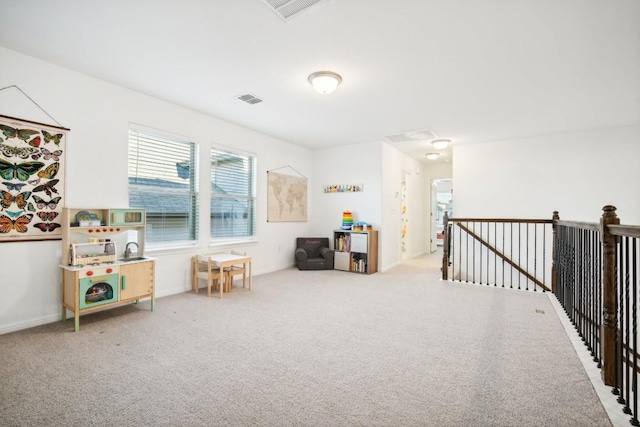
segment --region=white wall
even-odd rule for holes
[[[66,207],[122,207],[128,204],[127,167],[127,134],[130,121],[183,136],[189,140],[199,143],[202,155],[201,166],[207,165],[209,148],[214,143],[255,153],[258,158],[258,206],[257,243],[245,247],[254,260],[254,273],[259,274],[292,266],[295,237],[309,234],[310,222],[288,223],[266,223],[266,171],[289,165],[309,178],[310,193],[319,187],[313,177],[311,154],[308,150],[172,104],[5,49],[0,47],[0,87],[17,85],[63,126],[71,129],[68,135]],[[0,243],[0,257],[4,269],[0,302],[0,333],[58,320],[61,312],[60,272],[58,266],[61,254],[59,241]],[[149,254],[158,257],[156,272],[156,295],[161,296],[189,290],[189,257],[197,251],[206,250],[208,230],[203,227],[200,231],[200,244],[190,250],[174,253]],[[0,92],[0,114],[39,122],[54,123],[51,119],[17,90],[12,88]],[[202,213],[209,207],[209,194],[201,194]],[[314,210],[314,199],[309,197],[309,212]],[[204,170],[201,179],[209,180]]]
[[[315,237],[322,236],[331,237],[333,230],[339,228],[341,224],[343,211],[350,210],[354,217],[354,222],[364,221],[372,225],[374,229],[380,230],[382,223],[380,214],[381,170],[380,143],[365,143],[315,150],[313,152],[313,174],[316,178],[314,185],[309,187],[309,193],[314,206],[310,211],[311,230]],[[363,184],[364,192],[342,193],[323,193],[323,186],[333,184]]]
[[[426,191],[422,177],[423,165],[383,142],[371,142],[317,150],[313,151],[313,168],[316,179],[315,188],[310,187],[310,193],[314,201],[314,207],[311,211],[311,231],[318,236],[332,236],[332,232],[341,225],[342,214],[343,210],[350,210],[354,216],[354,221],[364,221],[371,224],[379,232],[379,271],[383,271],[402,263],[401,240],[401,193],[403,180],[407,180],[409,207],[409,220],[408,257],[417,256],[425,251],[425,227],[424,208]],[[360,193],[322,193],[324,185],[350,183],[364,184],[364,191]]]
[[[382,271],[402,264],[402,201],[401,194],[403,181],[406,180],[408,192],[407,197],[408,214],[407,249],[407,257],[416,256],[426,251],[427,233],[425,215],[429,215],[424,209],[428,190],[422,177],[424,165],[400,152],[387,143],[382,143],[382,221],[383,227],[381,235],[383,242],[381,246],[381,258]]]
[[[640,125],[616,128],[546,136],[510,141],[501,141],[453,146],[454,215],[460,217],[551,218],[554,209],[559,211],[561,219],[594,222],[598,222],[604,205],[612,204],[618,208],[617,213],[624,224],[640,224],[640,168],[637,163],[640,158]]]

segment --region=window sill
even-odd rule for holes
[[[241,246],[252,246],[257,244],[260,242],[256,239],[243,239],[241,240],[237,239],[235,240],[221,240],[211,241],[208,246],[208,248],[222,249]]]

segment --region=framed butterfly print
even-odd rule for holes
[[[62,238],[61,211],[65,204],[66,138],[69,129],[0,115],[0,242],[15,241],[54,240]]]

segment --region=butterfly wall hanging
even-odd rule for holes
[[[6,139],[14,138],[18,138],[26,142],[34,135],[38,135],[40,133],[38,130],[30,129],[24,129],[14,128],[0,123],[0,129],[5,137]]]
[[[54,144],[59,146],[62,138],[63,134],[60,133],[53,135],[49,133],[45,130],[41,130],[44,137],[45,143],[48,143],[53,142]]]
[[[11,193],[5,191],[1,191],[0,194],[2,197],[0,200],[0,205],[2,210],[7,209],[15,203],[19,209],[25,210],[27,204],[27,200],[30,196],[31,192],[29,191],[21,193],[15,195]]]
[[[45,148],[40,149],[42,150],[36,150],[37,153],[31,156],[33,160],[37,160],[41,157],[43,157],[43,160],[47,160],[52,159],[57,162],[62,154],[62,150],[56,150],[52,152]]]
[[[27,233],[28,229],[28,225],[31,221],[33,217],[33,214],[26,214],[13,219],[5,215],[0,215],[0,235],[5,234],[9,234],[14,230],[18,233]]]
[[[33,161],[18,163],[13,163],[0,158],[0,176],[5,179],[9,180],[16,179],[20,181],[27,181],[30,177],[41,169],[45,164],[41,162]]]
[[[52,192],[58,194],[58,190],[54,187],[59,183],[59,179],[54,179],[33,188],[32,192],[45,192],[48,196],[52,196]]]
[[[65,204],[65,188],[67,137],[69,129],[0,115],[0,242],[61,239],[63,226],[60,220],[62,208]]]
[[[7,188],[7,191],[19,191],[27,184],[23,183],[16,183],[6,182],[7,181],[1,183]]]
[[[26,159],[30,156],[38,156],[38,158],[43,154],[40,154],[40,149],[29,146],[30,147],[19,147],[13,146],[8,144],[0,143],[0,152],[3,156],[8,157],[18,157],[22,159]],[[35,157],[34,160],[38,160]]]

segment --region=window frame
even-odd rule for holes
[[[210,246],[232,243],[241,243],[245,242],[256,241],[257,237],[257,168],[258,157],[255,153],[237,149],[235,148],[213,143],[209,152],[209,178],[211,187],[209,194],[210,198],[209,203],[209,230],[208,235]],[[248,233],[241,235],[233,235],[233,230],[230,235],[218,236],[214,236],[214,213],[212,208],[215,201],[220,199],[231,200],[241,200],[246,202],[246,211],[247,227]],[[214,160],[215,153],[221,153],[230,156],[236,156],[241,158],[248,163],[248,167],[252,169],[247,175],[245,184],[247,191],[244,193],[234,193],[222,194],[216,191],[220,182],[215,174],[219,170]],[[225,220],[224,212],[222,219]],[[232,231],[234,227],[230,227]]]
[[[200,220],[199,208],[201,203],[199,176],[198,177],[200,155],[199,144],[189,138],[164,131],[139,125],[131,122],[128,131],[127,175],[128,197],[130,207],[138,207],[147,209],[147,229],[145,245],[150,251],[176,247],[188,247],[195,246],[199,240]],[[149,141],[165,144],[176,144],[177,149],[188,147],[188,160],[190,164],[187,170],[189,171],[186,191],[183,189],[159,186],[157,190],[148,190],[151,186],[134,182],[141,179],[159,179],[159,175],[142,177],[131,173],[132,168],[141,165],[140,146],[140,139],[142,135]],[[186,234],[186,238],[151,240],[149,213],[154,211],[147,206],[136,206],[131,202],[132,190],[141,192],[154,195],[164,198],[172,195],[176,197],[187,197],[186,227],[178,230]],[[175,164],[176,176],[181,178],[178,166],[181,162],[176,162],[174,158],[169,155],[165,157],[158,157],[159,160]],[[134,142],[138,144],[136,148],[139,153],[131,154]],[[142,156],[142,161],[154,160],[151,154],[146,158]],[[160,221],[164,221],[166,212],[161,212]],[[184,184],[167,179],[167,182],[173,182],[179,185]],[[132,161],[137,163],[132,167]],[[151,172],[155,172],[151,167]]]

